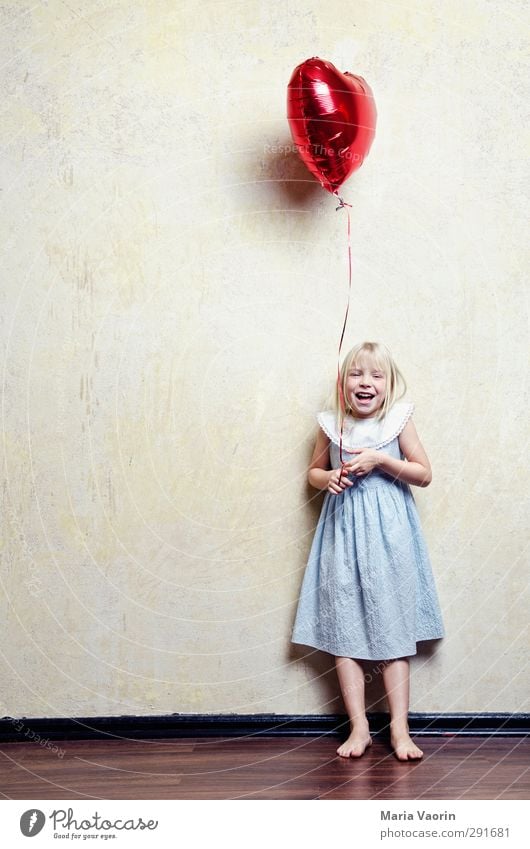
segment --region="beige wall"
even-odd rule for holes
[[[321,498],[305,484],[305,472],[316,432],[315,417],[333,379],[347,292],[346,218],[295,157],[273,150],[291,141],[285,115],[285,88],[294,65],[316,54],[365,77],[374,89],[379,115],[377,137],[368,160],[343,189],[352,206],[354,290],[345,348],[362,339],[382,340],[393,350],[417,406],[414,420],[435,469],[431,487],[414,491],[431,554],[448,634],[432,656],[413,659],[411,711],[520,711],[526,709],[524,683],[527,484],[527,365],[523,171],[525,72],[523,2],[301,2],[85,2],[3,2],[2,189],[3,488],[1,715],[28,716],[218,712],[326,713],[341,709],[329,656],[290,646],[290,628]]]

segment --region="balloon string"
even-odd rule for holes
[[[341,205],[336,207],[336,211],[346,207],[347,217],[348,255],[349,277],[349,283],[347,305],[343,325],[338,351],[337,378],[337,383],[340,397],[341,413],[340,442],[339,449],[341,466],[339,476],[339,486],[341,481],[344,466],[342,445],[343,441],[343,420],[345,413],[345,402],[340,373],[340,354],[345,333],[350,304],[352,275],[351,244],[351,225],[349,208],[353,208],[351,204],[345,202],[341,197],[337,195]]]

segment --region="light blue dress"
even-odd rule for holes
[[[441,638],[445,635],[442,617],[428,553],[411,487],[376,468],[368,475],[352,478],[353,484],[337,496],[326,491],[303,580],[292,635],[292,642],[311,646],[334,655],[371,660],[382,660],[415,655],[418,641]],[[398,436],[415,409],[412,402],[395,403],[381,424],[373,419],[358,420],[347,416],[343,430],[343,460],[347,462],[355,458],[347,449],[372,447],[398,459],[404,459],[399,447]],[[317,416],[320,425],[330,438],[330,456],[332,468],[340,467],[339,446],[340,438],[333,411],[324,411]]]

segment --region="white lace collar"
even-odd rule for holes
[[[361,419],[355,419],[349,415],[344,420],[342,435],[343,450],[347,451],[354,449],[368,447],[376,449],[386,445],[399,435],[412,415],[414,408],[414,402],[400,401],[395,403],[383,420],[379,420],[375,418]],[[322,429],[336,445],[340,445],[340,430],[337,426],[336,412],[331,409],[317,413],[317,419]]]

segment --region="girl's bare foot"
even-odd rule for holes
[[[419,759],[423,757],[423,752],[412,740],[407,730],[403,729],[397,729],[395,730],[391,728],[390,737],[391,735],[391,744],[397,758],[402,761]]]
[[[359,757],[363,755],[367,747],[372,744],[372,739],[370,735],[368,725],[364,728],[353,729],[348,738],[337,750],[337,754],[344,758],[353,757]]]

